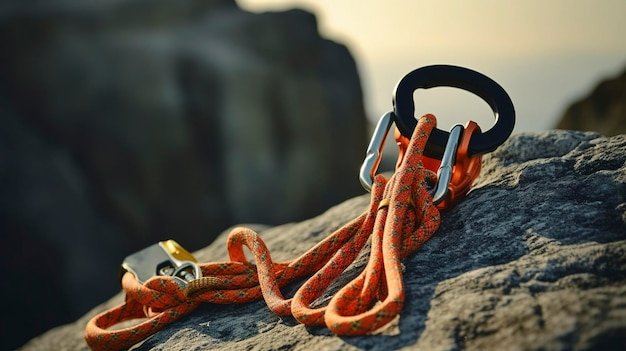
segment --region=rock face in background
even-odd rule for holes
[[[621,74],[613,78],[604,80],[597,85],[589,95],[574,103],[567,109],[556,126],[559,129],[590,131],[596,131],[607,136],[612,136],[622,134],[626,134],[626,68]]]
[[[594,132],[552,131],[514,135],[494,153],[484,156],[482,173],[465,200],[442,216],[441,227],[420,250],[405,259],[406,303],[398,322],[371,336],[338,338],[322,328],[306,328],[289,318],[280,318],[270,312],[263,301],[239,305],[205,305],[151,337],[135,350],[174,350],[201,349],[248,350],[252,349],[381,350],[409,349],[424,350],[476,349],[485,350],[624,350],[626,342],[626,136],[602,137]],[[370,197],[363,195],[345,202],[312,219],[262,230],[261,235],[277,261],[294,258],[367,209]],[[55,329],[31,341],[21,351],[57,349],[89,350],[82,337],[86,322],[94,315],[124,301],[120,293],[75,322]],[[200,262],[226,260],[226,231],[214,243],[196,253]],[[365,263],[359,260],[349,271],[357,270]],[[294,287],[285,290],[287,297],[294,292]]]
[[[3,287],[12,291],[13,301],[3,309],[2,338],[4,347],[15,346],[53,326],[73,320],[118,290],[117,271],[123,257],[158,240],[174,239],[192,251],[207,245],[224,229],[239,221],[277,224],[309,218],[346,199],[363,192],[356,176],[367,145],[367,123],[356,64],[346,47],[319,37],[315,16],[302,10],[257,14],[241,11],[233,0],[137,0],[82,2],[61,1],[3,4],[0,21],[0,223],[4,268]]]

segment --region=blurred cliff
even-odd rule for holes
[[[347,47],[320,37],[314,15],[300,10],[257,14],[242,11],[233,0],[129,0],[84,2],[59,0],[44,2],[17,2],[3,4],[0,13],[0,227],[2,241],[3,287],[11,296],[11,303],[4,306],[1,330],[4,347],[14,347],[51,327],[73,320],[118,291],[117,270],[124,256],[159,240],[174,239],[192,251],[208,245],[223,229],[238,223],[282,224],[311,217],[344,200],[363,193],[357,175],[367,144],[367,122],[356,63]]]
[[[626,66],[623,71],[615,77],[611,77],[601,81],[592,89],[588,95],[573,103],[566,109],[556,126],[557,129],[564,129],[586,131],[596,131],[606,136],[612,136],[622,134],[626,134]]]

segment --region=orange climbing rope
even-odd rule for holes
[[[282,316],[292,316],[300,323],[312,326],[326,326],[336,335],[361,335],[370,333],[388,324],[401,312],[404,300],[404,286],[401,260],[415,251],[434,234],[440,223],[439,211],[433,203],[427,184],[436,182],[436,174],[423,166],[423,152],[429,136],[436,124],[435,116],[427,115],[421,118],[394,174],[389,178],[379,174],[374,178],[369,209],[294,260],[283,262],[274,262],[266,245],[257,233],[247,228],[236,228],[230,233],[227,244],[230,261],[199,264],[203,276],[188,283],[170,276],[155,276],[141,284],[133,273],[125,272],[121,284],[126,294],[126,302],[100,314],[88,321],[84,337],[93,350],[119,350],[128,348],[193,310],[201,303],[231,304],[248,302],[263,298],[271,311]],[[326,306],[313,308],[312,304],[323,295],[333,281],[354,261],[365,245],[371,237],[371,249],[368,263],[362,273],[337,292]],[[292,298],[285,298],[279,289],[303,277],[308,277]],[[133,326],[119,329],[108,329],[123,321],[147,317],[148,319]],[[254,256],[254,263],[247,261],[244,252],[244,245]],[[476,169],[476,161],[472,161],[472,170]]]
[[[454,166],[453,164],[452,176],[448,185],[448,194],[442,201],[437,204],[437,207],[442,210],[450,208],[459,201],[464,198],[474,181],[480,173],[482,162],[482,156],[478,155],[479,156],[469,157],[469,147],[470,141],[473,136],[481,131],[477,123],[473,121],[468,121],[464,127],[464,131],[456,152]],[[410,140],[403,136],[397,128],[395,132],[395,137],[399,150],[396,168],[399,168],[409,145]],[[424,156],[422,156],[422,163],[425,168],[436,173],[441,164],[441,160]]]

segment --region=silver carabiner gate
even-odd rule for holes
[[[365,158],[360,169],[359,176],[360,183],[366,191],[370,192],[374,178],[381,160],[385,141],[389,131],[394,122],[393,119],[392,112],[386,112],[379,120],[377,124],[367,149]]]

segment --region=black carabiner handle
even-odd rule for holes
[[[463,67],[448,65],[433,65],[419,68],[407,74],[396,85],[393,95],[393,102],[396,127],[404,137],[410,138],[417,122],[414,116],[415,108],[413,94],[418,88],[453,87],[469,91],[480,97],[491,107],[496,121],[492,128],[484,132],[475,134],[470,141],[468,152],[469,156],[481,155],[493,151],[509,137],[513,130],[515,123],[515,111],[510,97],[502,87],[490,78],[476,71]],[[450,133],[436,128],[432,131],[424,152],[426,156],[440,159],[448,139]]]

